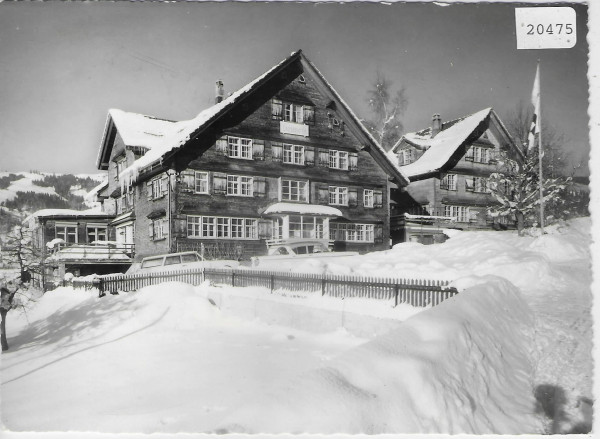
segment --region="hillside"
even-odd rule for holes
[[[38,210],[47,208],[86,209],[93,206],[84,200],[84,196],[105,178],[105,174],[55,174],[35,171],[33,172],[0,172],[0,240],[14,225],[18,224],[29,214]]]

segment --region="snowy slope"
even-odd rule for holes
[[[22,177],[21,178],[12,182],[7,189],[0,189],[0,202],[11,200],[16,197],[17,192],[27,192],[44,193],[50,195],[58,196],[58,195],[53,187],[45,187],[39,186],[33,183],[34,181],[43,179],[43,175],[32,173],[18,172],[20,173],[14,173]],[[11,173],[5,172],[0,172],[0,177],[9,175]]]

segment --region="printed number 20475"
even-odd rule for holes
[[[541,35],[546,34],[553,35],[554,33],[559,34],[563,34],[568,35],[573,33],[573,29],[572,24],[562,24],[550,24],[546,26],[542,24],[535,25],[531,24],[527,24],[527,35],[534,35],[536,34]]]

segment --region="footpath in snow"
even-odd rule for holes
[[[145,288],[136,293],[98,298],[94,293],[62,288],[44,295],[26,315],[13,312],[8,316],[9,351],[2,354],[2,421],[9,430],[46,431],[272,433],[503,433],[582,432],[588,426],[592,368],[591,347],[589,217],[572,221],[568,227],[550,229],[548,236],[519,238],[514,232],[463,232],[441,245],[400,244],[388,251],[361,256],[336,264],[309,267],[313,270],[399,277],[451,279],[462,293],[436,307],[423,310],[348,299],[319,298],[306,294],[271,297],[261,289],[187,285],[174,283]],[[389,323],[389,328],[353,336],[352,328],[334,330],[326,324],[326,316],[341,312],[367,317],[373,330],[376,320]],[[282,308],[294,304],[304,307],[302,313],[281,315]]]

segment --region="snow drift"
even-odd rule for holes
[[[535,401],[533,396],[531,352],[535,350],[532,327],[533,323],[531,312],[514,286],[502,279],[488,277],[477,279],[478,284],[435,308],[410,318],[401,327],[341,355],[322,368],[305,373],[282,386],[269,389],[253,401],[233,412],[219,432],[256,433],[363,433],[370,434],[393,433],[534,433],[541,429],[534,413]]]

